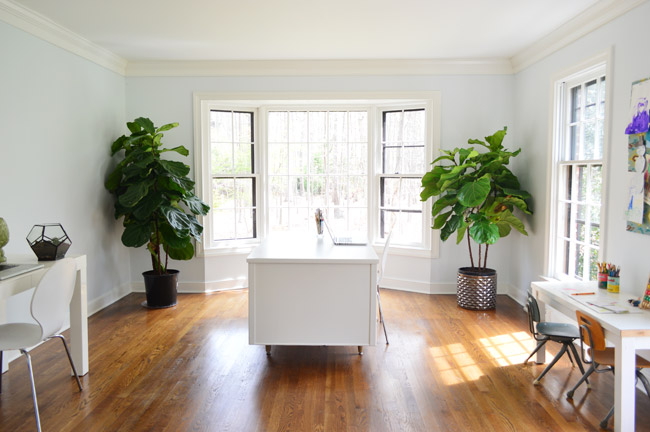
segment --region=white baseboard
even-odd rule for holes
[[[93,300],[88,302],[88,315],[90,316],[109,306],[132,292],[132,287],[130,283],[122,285],[103,295]]]
[[[248,287],[247,279],[226,279],[226,280],[206,282],[178,282],[177,293],[206,293],[219,291],[243,289]],[[131,292],[145,293],[144,282],[131,282]]]

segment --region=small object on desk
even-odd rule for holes
[[[595,295],[595,293],[593,292],[578,292],[570,294],[576,296],[583,295]]]
[[[598,288],[601,289],[607,289],[607,285],[608,273],[599,271],[598,274]],[[600,269],[600,265],[599,263],[599,267]]]
[[[640,305],[639,308],[644,309],[650,309],[650,275],[649,277],[646,289]]]
[[[321,208],[317,208],[315,212],[315,219],[317,231],[318,236],[319,235],[323,235],[323,222],[324,220]]]
[[[38,224],[33,226],[26,239],[39,261],[51,261],[63,258],[71,245],[71,240],[60,223],[46,223],[44,224]]]

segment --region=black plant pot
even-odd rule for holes
[[[471,267],[463,267],[458,269],[457,290],[457,301],[459,306],[465,309],[476,310],[488,310],[496,308],[497,275],[496,270],[488,268],[479,270]]]
[[[142,273],[144,278],[146,297],[146,301],[142,303],[143,306],[154,309],[171,307],[177,305],[177,293],[178,275],[179,271],[168,269],[166,274],[158,274],[153,270]]]

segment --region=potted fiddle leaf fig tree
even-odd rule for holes
[[[496,270],[487,267],[488,247],[507,235],[514,229],[527,236],[526,228],[517,213],[533,214],[527,201],[531,198],[529,193],[521,189],[519,180],[508,167],[510,159],[519,155],[521,148],[511,153],[502,144],[507,131],[506,127],[483,140],[469,139],[467,147],[442,150],[442,155],[433,161],[434,168],[423,176],[421,197],[423,201],[433,197],[432,214],[434,220],[433,229],[440,229],[440,237],[444,242],[455,232],[457,245],[466,238],[471,266],[458,269],[457,299],[459,306],[468,309],[484,310],[496,308]],[[472,242],[478,244],[476,260],[472,248]],[[473,145],[485,148],[480,153]]]
[[[165,152],[173,152],[188,157],[189,151],[183,146],[164,148],[161,140],[164,132],[177,127],[178,123],[167,124],[157,128],[150,119],[141,117],[126,123],[131,135],[118,137],[111,146],[111,156],[121,153],[121,160],[108,176],[104,186],[115,196],[115,219],[123,218],[124,230],[121,239],[124,246],[137,248],[146,245],[151,257],[152,270],[143,272],[146,294],[146,307],[159,308],[174,306],[177,301],[177,284],[178,270],[168,269],[168,259],[189,260],[194,256],[193,240],[200,241],[203,228],[195,216],[208,214],[209,207],[194,194],[194,181],[187,177],[191,168],[183,162],[161,158]]]

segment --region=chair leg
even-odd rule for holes
[[[539,341],[536,347],[531,353],[528,358],[524,361],[524,364],[526,364],[532,356],[538,352],[540,348],[544,346],[548,340],[549,339],[546,339]]]
[[[35,386],[33,372],[32,367],[31,358],[29,354],[26,350],[22,349],[21,348],[20,352],[25,355],[27,361],[28,367],[31,383],[32,394],[36,420],[37,427],[37,431],[40,432],[41,430],[40,418],[39,413],[37,399]]]
[[[580,379],[571,390],[567,392],[567,398],[572,399],[575,391],[583,382],[587,381],[588,377],[595,371],[596,367],[596,363],[592,362],[589,369],[587,371]]]
[[[560,350],[553,360],[533,382],[534,385],[538,385],[540,381],[543,377],[567,351],[567,347],[564,343]]]
[[[377,298],[379,307],[380,317],[380,323],[382,324],[384,333],[385,334],[386,344],[389,344],[389,340],[388,340],[386,327],[385,322],[383,317],[383,313],[381,304],[379,288],[377,288]]]
[[[585,371],[582,363],[579,356],[576,348],[574,344],[573,343],[569,343],[569,347],[573,354],[576,359],[576,362],[583,376],[585,375]],[[588,379],[585,379],[588,388],[591,388]]]
[[[650,396],[650,384],[648,381],[647,377],[639,370],[637,370],[637,378],[641,380],[644,387],[648,396]]]
[[[4,352],[0,351],[0,394],[2,390],[2,377],[3,373],[2,369],[3,365],[3,353]]]
[[[73,374],[76,380],[80,391],[82,391],[83,390],[78,376],[76,370],[75,366],[72,359],[66,342],[64,337],[61,335],[53,335],[52,338],[60,338],[63,344],[73,372]]]
[[[615,406],[612,406],[612,407],[605,418],[600,422],[600,426],[602,429],[606,429],[608,424],[608,422],[611,417],[614,413]]]

